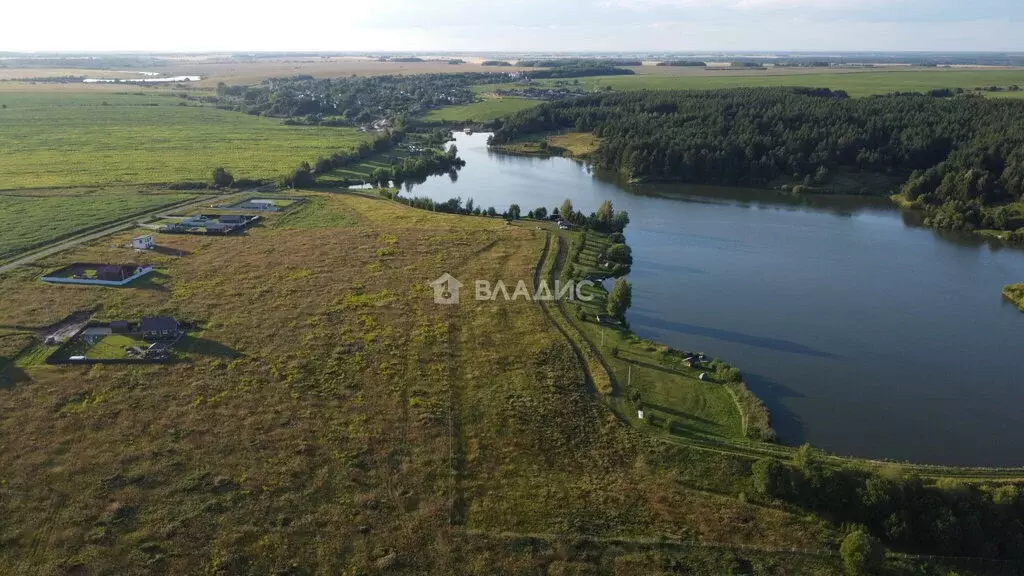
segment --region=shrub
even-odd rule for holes
[[[858,528],[848,534],[841,544],[840,550],[846,572],[851,576],[865,576],[878,573],[884,560],[884,552],[878,542],[862,529]]]

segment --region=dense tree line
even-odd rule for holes
[[[291,187],[300,187],[313,185],[318,175],[325,174],[333,170],[354,164],[377,153],[385,151],[390,149],[406,135],[398,130],[388,133],[382,133],[372,141],[362,141],[355,149],[338,152],[326,157],[321,156],[312,164],[304,161],[287,175],[281,179],[280,185]]]
[[[545,67],[552,68],[557,67],[590,66],[617,67],[621,66],[630,67],[637,67],[642,66],[642,61],[637,59],[609,58],[552,58],[548,59],[543,59],[521,60],[517,62],[518,66],[525,67]]]
[[[708,64],[704,61],[690,60],[668,60],[668,61],[657,62],[657,66],[676,67],[704,67]]]
[[[955,229],[1018,228],[1023,223],[1011,203],[1024,198],[1024,102],[983,98],[965,95],[945,99],[910,93],[850,100],[845,93],[822,89],[783,89],[763,88],[709,91],[604,93],[549,103],[504,119],[491,140],[500,145],[533,133],[556,130],[592,131],[602,139],[593,161],[635,180],[663,180],[730,185],[770,186],[780,181],[826,188],[839,173],[886,173],[895,183],[906,182],[902,190],[908,201],[928,210],[930,225]],[[886,195],[894,191],[882,188],[872,192]]]
[[[523,76],[533,79],[574,78],[593,76],[603,76],[634,75],[633,70],[604,65],[586,64],[580,65],[571,65],[531,71],[527,73],[523,73]]]
[[[752,470],[754,488],[760,494],[787,501],[828,515],[838,522],[863,525],[874,535],[895,549],[937,555],[1006,558],[1024,561],[1024,496],[1019,485],[1006,485],[989,487],[945,481],[935,485],[926,484],[920,478],[881,474],[857,468],[831,468],[822,463],[811,448],[806,445],[799,450],[791,464],[769,458],[756,462]]]

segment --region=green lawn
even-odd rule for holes
[[[0,214],[2,218],[0,229],[0,261],[10,258],[17,254],[83,231],[128,218],[135,214],[184,201],[195,196],[184,193],[145,193],[132,189],[103,189],[92,191],[81,191],[76,193],[27,195],[0,194]]]
[[[238,178],[272,178],[282,175],[302,161],[313,161],[319,156],[354,147],[370,137],[351,128],[286,126],[278,120],[193,105],[183,106],[180,99],[158,94],[42,93],[0,92],[0,158],[0,187],[7,189],[136,183],[161,183],[210,179],[213,168],[223,165]]]
[[[349,227],[359,220],[355,214],[345,208],[331,196],[312,196],[304,204],[293,211],[278,218],[274,222],[274,227],[288,229],[336,228]]]
[[[149,347],[149,343],[144,341],[127,336],[118,334],[110,334],[99,340],[85,351],[85,355],[90,359],[123,359],[128,357],[124,348],[134,346],[144,350]]]
[[[593,77],[579,79],[581,88],[593,90],[609,86],[616,90],[631,90],[706,89],[769,86],[792,86],[821,87],[845,90],[852,96],[857,97],[901,91],[914,91],[921,92],[937,88],[959,88],[970,89],[994,85],[1006,88],[1015,84],[1024,86],[1024,70],[900,70],[894,71],[850,72],[844,73],[829,72],[796,74],[730,75],[725,74],[713,76],[650,74],[627,76]],[[1022,93],[1000,92],[992,95],[1002,97],[1024,97]],[[554,85],[557,80],[542,80],[541,84]]]
[[[488,122],[500,117],[506,116],[516,112],[534,107],[542,103],[542,101],[510,97],[495,97],[471,104],[465,105],[449,106],[434,110],[427,114],[423,119],[429,122]]]

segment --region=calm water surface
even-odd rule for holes
[[[806,442],[842,454],[933,463],[975,465],[1024,465],[1024,377],[1024,315],[1000,298],[1004,284],[1024,281],[1024,251],[1006,249],[969,237],[941,234],[919,227],[885,201],[845,198],[800,201],[770,192],[674,185],[626,187],[596,176],[584,164],[564,158],[541,159],[488,153],[485,134],[457,135],[457,146],[468,163],[456,180],[433,178],[410,192],[443,201],[456,195],[502,212],[514,201],[526,212],[538,206],[554,207],[570,197],[578,210],[593,211],[606,198],[632,216],[626,235],[634,254],[634,297],[628,320],[637,334],[681,348],[701,351],[735,364],[745,372],[750,386],[772,409],[774,426],[787,444]]]

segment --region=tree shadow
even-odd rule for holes
[[[790,445],[800,445],[806,442],[806,428],[800,417],[787,407],[783,401],[790,398],[805,398],[806,396],[770,378],[761,375],[744,373],[744,379],[750,391],[762,401],[770,412],[771,425],[778,435],[780,442]]]
[[[667,320],[645,315],[633,316],[632,320],[653,327],[676,332],[777,351],[808,356],[833,359],[840,358],[838,355],[795,342],[786,340],[760,336]]]
[[[29,381],[30,377],[26,371],[16,366],[13,360],[8,358],[0,358],[0,390],[8,390],[14,387],[18,384]]]
[[[180,349],[185,352],[231,359],[235,359],[244,355],[242,353],[220,342],[204,338],[193,336],[185,336],[180,345]]]

